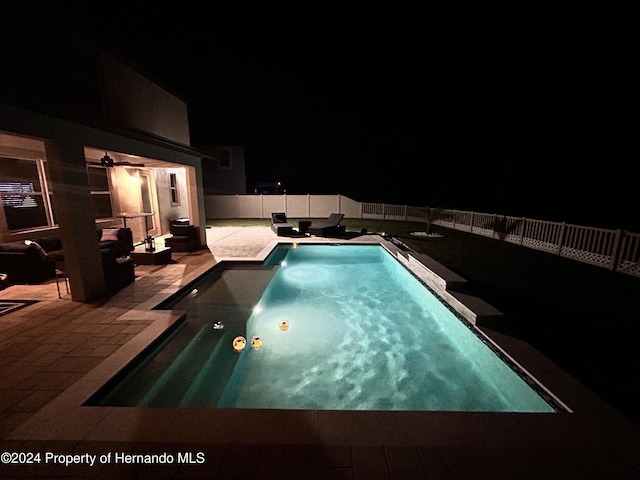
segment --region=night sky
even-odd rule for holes
[[[639,231],[637,159],[638,130],[637,17],[634,9],[570,2],[475,2],[468,5],[417,6],[372,2],[357,8],[341,2],[279,6],[204,6],[182,11],[157,7],[152,11],[74,4],[75,15],[134,58],[189,104],[192,145],[244,145],[249,187],[257,182],[282,180],[289,193],[341,193],[360,201],[445,207]]]

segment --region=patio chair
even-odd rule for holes
[[[283,212],[277,212],[271,214],[272,221],[271,226],[272,231],[279,236],[288,236],[293,234],[293,225],[289,224],[287,220],[286,214]]]
[[[309,227],[309,231],[310,235],[329,237],[343,235],[345,232],[345,226],[340,224],[345,214],[336,213],[332,213],[325,221],[323,225],[316,226],[312,225]]]
[[[189,224],[189,220],[185,219],[179,219],[170,222],[170,230],[171,236],[166,238],[164,242],[166,247],[171,247],[172,250],[176,252],[189,252],[198,250],[200,247],[197,228],[193,225]]]

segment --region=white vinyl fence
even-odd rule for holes
[[[640,276],[640,234],[619,230],[614,230],[523,218],[456,210],[445,210],[435,223],[441,226],[490,237],[555,254],[612,270]]]
[[[434,224],[453,229],[465,231],[513,243],[635,276],[640,276],[640,234],[621,230],[613,230],[524,218],[474,212],[445,209]],[[358,202],[341,195],[286,195],[213,195],[205,196],[206,217],[213,219],[236,218],[270,218],[272,212],[284,212],[290,218],[324,218],[333,213],[342,213],[348,218],[412,221],[425,221],[426,207]]]

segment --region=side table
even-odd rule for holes
[[[298,222],[298,229],[299,233],[303,233],[305,234],[309,232],[309,226],[310,228],[312,221],[302,220]]]

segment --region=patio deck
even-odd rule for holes
[[[246,259],[261,260],[278,241],[318,242],[318,238],[279,238],[267,227],[219,227],[207,229],[207,248],[194,253],[173,253],[172,264],[136,266],[136,282],[104,301],[85,304],[70,301],[69,294],[59,300],[55,280],[35,286],[12,286],[2,291],[1,300],[32,299],[40,301],[0,317],[0,452],[40,453],[40,463],[21,464],[0,463],[0,478],[117,478],[308,479],[615,479],[640,478],[640,428],[522,341],[485,329],[481,329],[572,409],[573,413],[535,414],[443,412],[381,412],[249,410],[239,409],[82,407],[81,403],[180,314],[149,309],[221,260]],[[65,466],[56,455],[75,455],[76,464]],[[350,241],[379,241],[377,236],[361,236]],[[163,454],[172,456],[128,457],[124,454]]]

